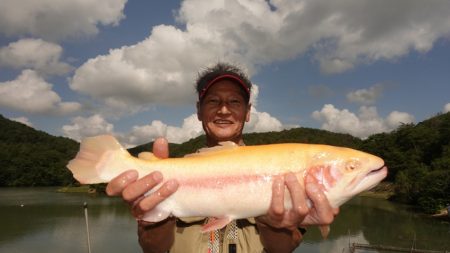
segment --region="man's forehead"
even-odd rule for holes
[[[244,97],[244,93],[245,91],[241,88],[239,84],[236,83],[231,80],[224,79],[217,82],[210,86],[208,90],[206,92],[204,96],[207,96],[211,94],[224,93],[228,93],[237,94],[240,96]]]

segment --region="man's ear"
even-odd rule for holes
[[[201,121],[200,108],[200,101],[197,101],[196,105],[197,113],[197,117],[199,121]]]
[[[250,102],[247,107],[246,118],[246,120],[244,121],[249,122],[251,113],[251,111],[250,113],[252,105]]]

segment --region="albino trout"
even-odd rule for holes
[[[214,217],[213,221],[202,228],[206,232],[223,227],[234,219],[256,217],[267,213],[270,205],[272,193],[272,184],[274,177],[283,175],[288,172],[294,172],[302,185],[306,175],[311,173],[324,187],[325,193],[332,207],[338,207],[355,195],[376,185],[387,175],[387,170],[382,159],[367,153],[347,148],[324,145],[306,144],[279,144],[252,146],[238,146],[231,142],[226,142],[217,147],[202,149],[197,153],[180,158],[160,159],[154,156],[141,159],[131,156],[113,136],[104,135],[85,139],[81,144],[80,150],[76,156],[67,166],[72,172],[75,179],[84,184],[91,184],[108,182],[126,170],[134,169],[138,171],[140,178],[154,171],[159,171],[164,175],[164,180],[175,179],[179,182],[179,189],[142,218],[147,221],[154,222],[160,221],[171,215],[178,217]],[[290,198],[286,198],[285,208],[291,208]],[[149,194],[160,186],[156,186]]]

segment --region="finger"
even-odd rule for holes
[[[138,180],[134,182],[125,188],[122,193],[122,198],[129,203],[131,203],[135,201],[153,188],[157,185],[162,182],[163,178],[162,174],[158,171],[155,171]]]
[[[306,193],[302,186],[300,184],[297,177],[294,173],[287,173],[285,176],[285,182],[288,189],[291,197],[292,207],[292,211],[297,215],[301,217],[305,217],[308,213],[309,209],[306,204]]]
[[[283,179],[279,177],[275,177],[273,181],[272,190],[272,196],[271,203],[269,211],[269,214],[275,218],[280,219],[282,219],[284,212],[284,196],[285,190],[284,181]]]
[[[162,137],[160,137],[155,140],[153,144],[153,153],[156,157],[161,158],[168,158],[169,156],[169,152],[168,143],[166,139]]]
[[[177,181],[175,180],[169,180],[163,184],[159,189],[150,195],[144,198],[134,205],[133,209],[133,213],[135,217],[141,217],[142,215],[156,207],[159,203],[166,199],[171,195],[178,189],[179,185]]]
[[[137,171],[133,170],[129,170],[122,173],[118,176],[113,179],[107,184],[106,191],[107,195],[112,196],[116,196],[121,195],[122,191],[130,184],[137,180],[138,179],[138,175]]]
[[[323,190],[315,179],[311,176],[307,174],[306,185],[305,187],[307,195],[311,200],[315,209],[317,214],[318,222],[320,224],[326,225],[331,224],[334,218],[334,211],[329,202]]]

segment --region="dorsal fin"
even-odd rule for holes
[[[189,154],[184,157],[193,157],[207,155],[218,152],[227,150],[231,150],[236,148],[239,147],[237,144],[231,141],[228,141],[224,142],[220,142],[218,146],[203,148],[199,149],[196,153]]]
[[[138,154],[138,158],[144,160],[149,161],[153,161],[160,160],[160,158],[156,157],[153,153],[144,151],[145,152],[142,152]]]

